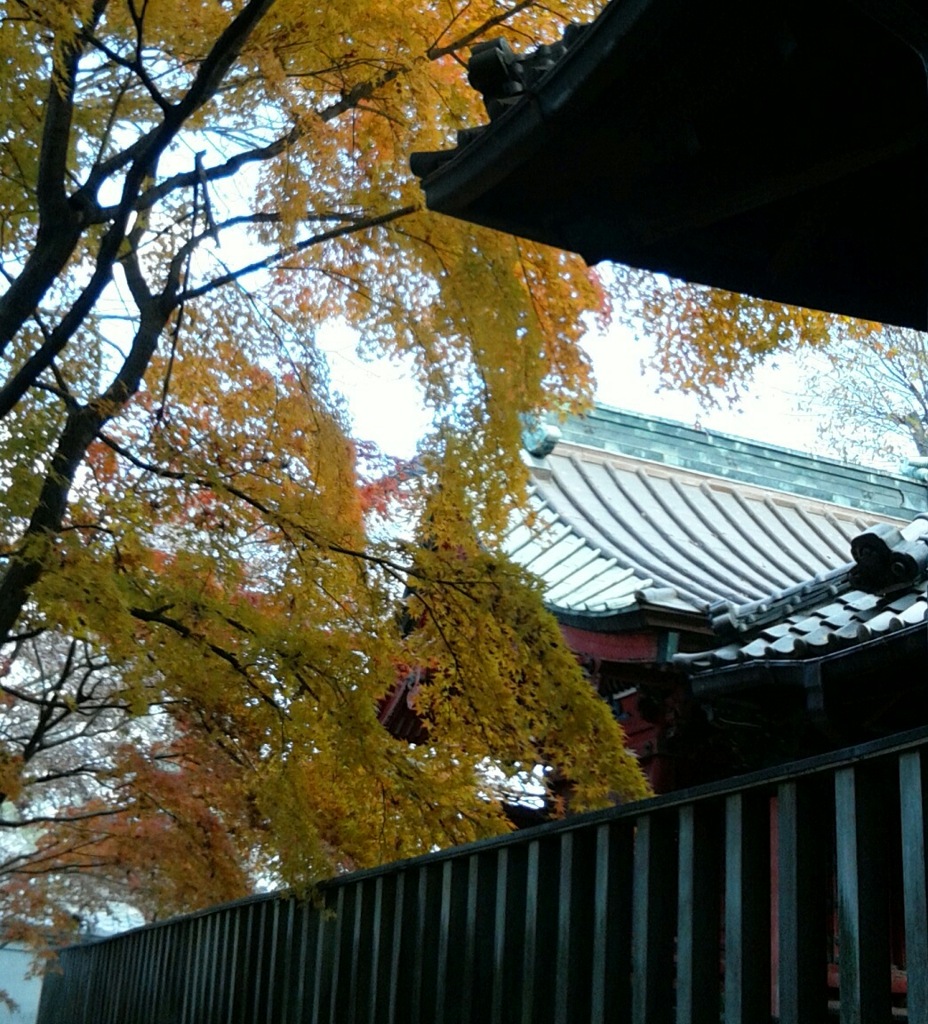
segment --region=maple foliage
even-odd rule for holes
[[[604,290],[575,258],[427,214],[407,165],[411,150],[437,148],[476,116],[461,65],[469,45],[502,27],[532,41],[557,37],[566,19],[591,16],[583,4],[485,1],[439,4],[356,0],[311,6],[300,0],[8,0],[0,16],[0,76],[5,124],[0,139],[0,232],[5,290],[0,297],[0,637],[2,644],[0,894],[7,930],[56,927],[119,900],[151,916],[239,895],[261,878],[301,885],[341,867],[367,864],[489,834],[507,826],[478,766],[513,768],[539,758],[564,768],[578,808],[641,795],[645,787],[618,728],[564,647],[533,583],[492,549],[522,495],[521,416],[582,403],[590,372],[577,347],[585,314],[604,314]],[[370,529],[372,515],[388,512],[396,490],[368,469],[381,460],[356,444],[313,339],[317,326],[336,317],[356,328],[366,352],[407,355],[415,366],[434,424],[402,486],[404,523],[418,523],[418,544]],[[375,711],[405,665],[429,666],[418,700],[430,741],[413,746],[387,734]],[[416,629],[399,628],[403,590]]]
[[[736,403],[750,385],[754,372],[767,361],[785,352],[839,350],[841,344],[864,342],[883,328],[879,324],[808,308],[787,305],[617,265],[613,267],[609,287],[617,309],[621,311],[631,327],[654,346],[650,367],[658,372],[661,388],[693,392],[707,408],[719,404],[720,400]]]

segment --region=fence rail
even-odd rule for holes
[[[316,904],[281,895],[255,898],[60,951],[60,972],[48,974],[44,984],[38,1024],[470,1024],[625,1024],[752,1024],[773,1019],[785,1024],[928,1021],[928,876],[925,839],[928,802],[928,730],[764,772],[347,876],[323,884]]]

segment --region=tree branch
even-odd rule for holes
[[[106,422],[118,414],[137,390],[174,303],[160,295],[143,305],[138,329],[129,352],[114,380],[104,393],[88,404],[70,410],[28,526],[24,533],[24,544],[19,554],[13,558],[0,579],[0,644],[9,639],[11,629],[20,615],[30,589],[42,575],[51,539],[60,532],[73,479],[89,447]]]
[[[443,56],[455,53],[469,45],[489,30],[507,21],[512,17],[527,8],[536,4],[538,0],[521,0],[510,9],[488,19],[479,26],[471,31],[464,34],[453,42],[443,46],[431,46],[427,52],[428,60],[436,60]]]
[[[156,166],[160,156],[187,119],[211,98],[254,29],[273,4],[274,0],[250,0],[217,40],[199,68],[193,82],[181,101],[169,107],[161,124],[126,152],[133,151],[132,161],[123,183],[121,199],[100,244],[91,280],[48,338],[0,390],[0,418],[8,414],[68,342],[98,299],[109,280],[124,238],[129,217],[135,210],[142,183]],[[54,225],[63,240],[50,250],[54,259],[47,257],[35,265],[42,271],[36,281],[35,295],[23,294],[24,285],[16,289],[16,281],[0,300],[0,353],[23,324],[73,251],[83,226],[77,216],[69,216],[71,232]],[[60,172],[56,190],[63,190],[64,166],[59,163],[67,157],[66,146],[64,156],[53,148],[47,173],[51,182],[57,168]],[[101,179],[99,169],[94,169],[86,186],[76,194],[86,199],[91,180],[98,185]],[[43,247],[37,245],[18,280],[32,279],[26,272],[32,259]],[[70,94],[80,50],[74,55]],[[101,15],[107,0],[96,0]],[[54,137],[60,143],[60,127]],[[60,204],[56,202],[53,210],[58,213]],[[68,203],[69,215],[75,205]]]
[[[39,155],[36,191],[39,219],[36,241],[21,272],[0,298],[0,356],[4,352],[63,269],[79,241],[84,219],[81,215],[81,205],[69,202],[65,189],[73,113],[74,84],[83,47],[80,36],[56,45],[62,54],[50,73],[45,105],[43,131]],[[94,0],[89,29],[97,23],[105,10],[108,0]]]
[[[181,293],[178,297],[178,301],[185,302],[201,297],[238,280],[245,275],[273,267],[285,259],[298,254],[313,246],[356,232],[384,225],[418,211],[418,206],[410,205],[380,215],[361,220],[356,220],[349,224],[314,235],[298,243],[281,249],[267,257],[220,276],[205,284]],[[199,244],[209,235],[205,233],[188,242],[188,246]],[[185,254],[186,246],[173,257],[176,264]]]

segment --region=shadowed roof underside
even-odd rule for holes
[[[483,94],[492,123],[460,134],[458,148],[413,157],[430,209],[581,253],[590,264],[607,259],[758,297],[928,330],[928,8],[919,0],[614,0],[591,25],[572,28],[562,44],[516,58],[502,42],[473,52],[470,80]]]

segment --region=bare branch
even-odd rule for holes
[[[486,20],[479,26],[450,43],[443,46],[433,46],[428,50],[427,55],[430,60],[436,60],[446,55],[455,53],[468,46],[491,29],[504,23],[524,9],[537,4],[537,0],[521,0],[512,7]]]

